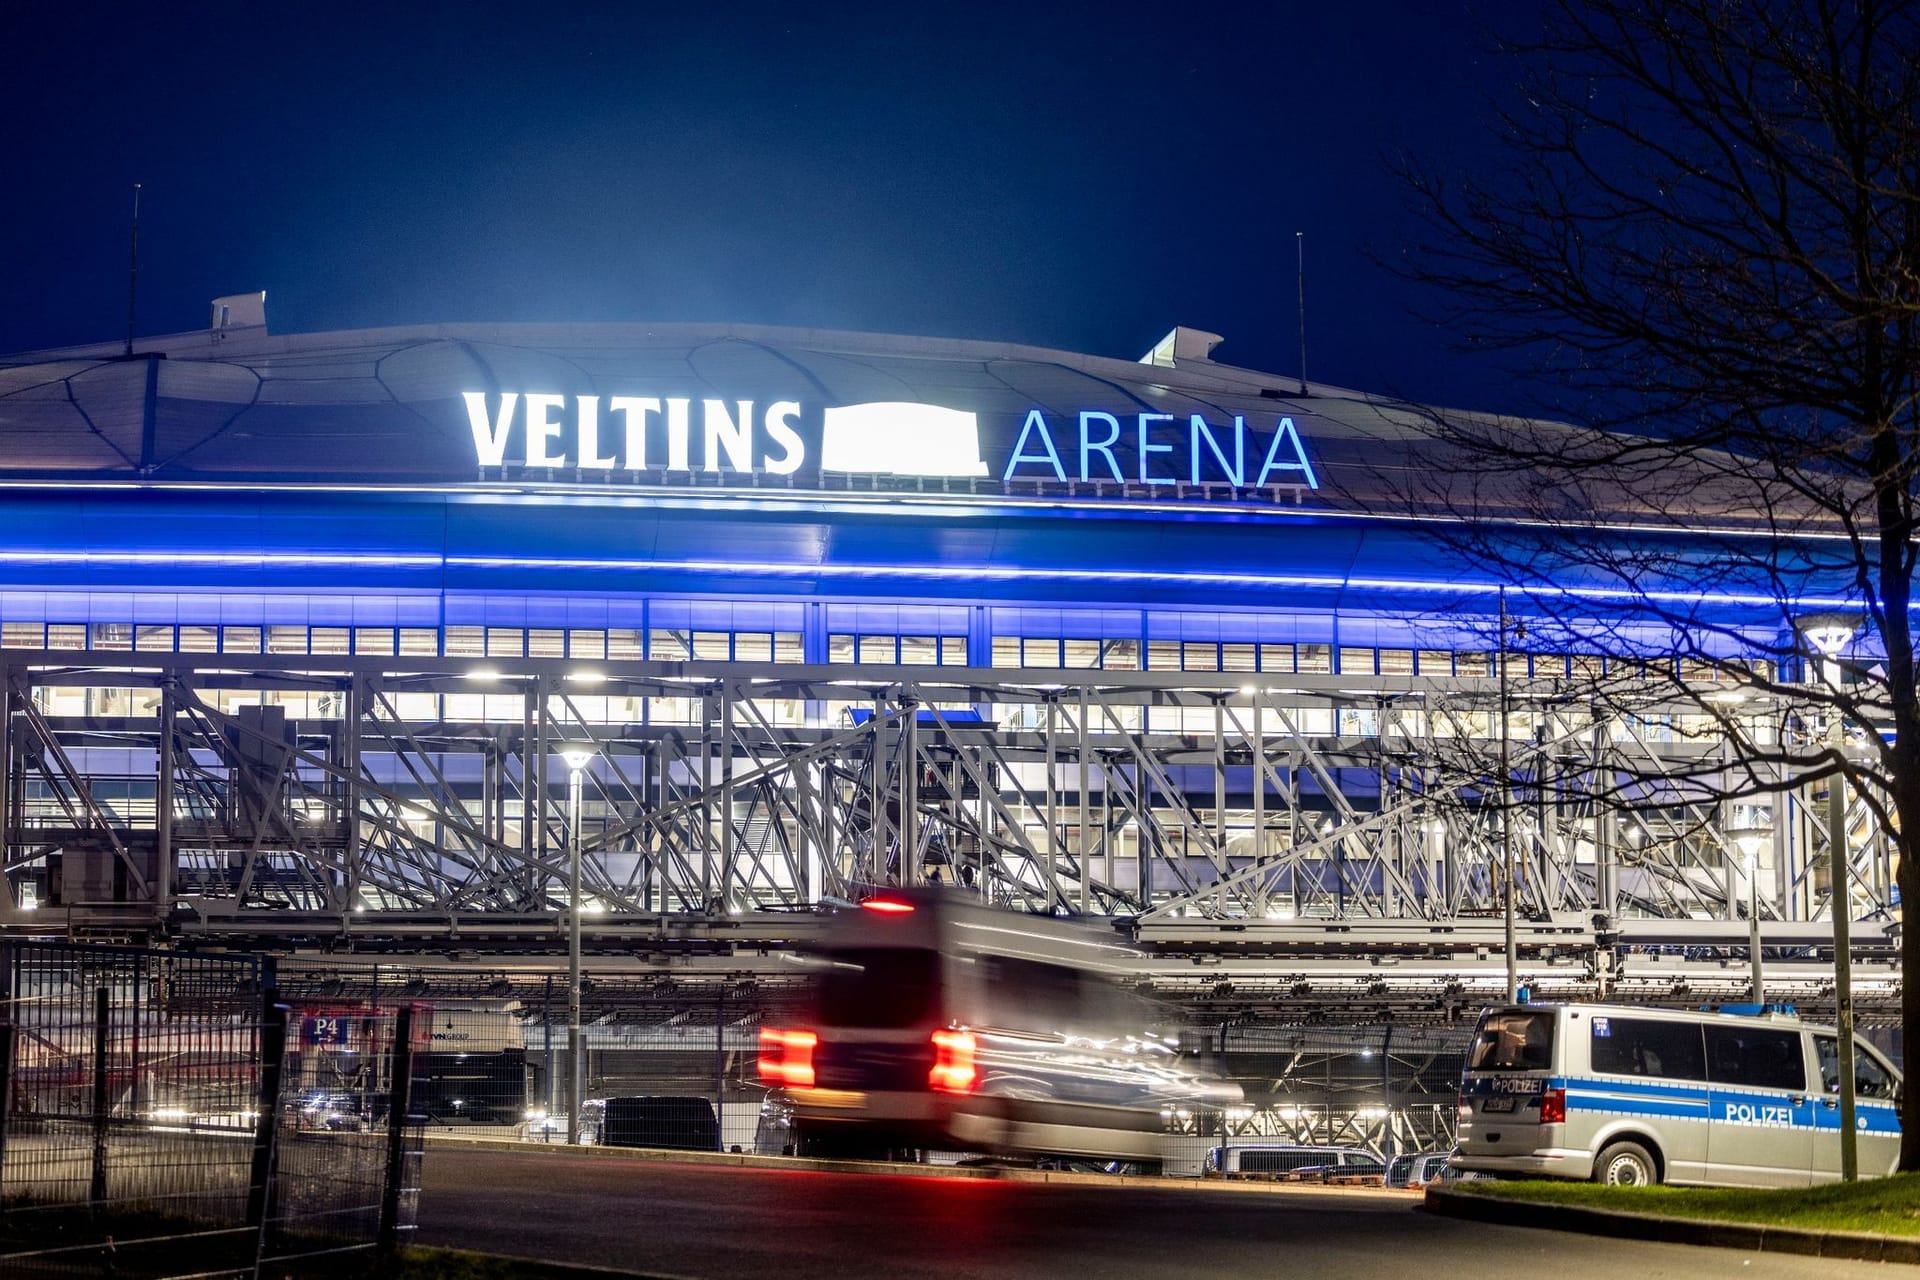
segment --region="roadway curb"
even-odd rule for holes
[[[1853,1232],[1826,1232],[1746,1223],[1703,1221],[1483,1196],[1440,1187],[1428,1188],[1422,1206],[1426,1212],[1498,1224],[1562,1230],[1605,1236],[1765,1252],[1920,1265],[1920,1239]]]
[[[806,1158],[611,1146],[575,1146],[429,1133],[429,1140],[434,1143],[511,1154],[545,1153],[553,1158],[613,1158],[677,1164],[984,1180],[1262,1195],[1400,1197],[1407,1193],[1374,1187],[1346,1187],[1307,1183],[1293,1184],[1204,1178],[1106,1174],[975,1166],[932,1165],[879,1161]]]

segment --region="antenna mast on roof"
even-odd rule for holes
[[[129,292],[125,355],[130,357],[133,351],[136,317],[138,236],[139,203],[141,184],[136,182],[133,187],[133,214],[130,239]]]
[[[1303,396],[1309,395],[1306,378],[1306,347],[1305,324],[1304,279],[1304,231],[1296,231],[1298,271],[1297,278],[1297,294],[1299,318],[1300,364],[1299,394]]]

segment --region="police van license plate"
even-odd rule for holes
[[[1482,1108],[1483,1113],[1511,1113],[1516,1110],[1517,1098],[1514,1094],[1489,1096],[1484,1102]]]

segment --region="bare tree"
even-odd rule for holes
[[[1436,314],[1468,348],[1498,353],[1549,394],[1535,420],[1434,413],[1424,461],[1399,491],[1466,560],[1498,573],[1548,643],[1642,664],[1734,746],[1734,764],[1703,764],[1700,777],[1727,796],[1756,795],[1829,774],[1872,808],[1899,855],[1896,885],[1907,902],[1920,892],[1920,708],[1912,620],[1920,418],[1920,7],[1880,0],[1559,0],[1540,30],[1510,47],[1523,80],[1502,117],[1504,166],[1462,178],[1411,162],[1404,167],[1429,233],[1392,260],[1405,276],[1435,286]],[[1807,622],[1841,612],[1858,624],[1834,681],[1819,678]],[[1920,1091],[1907,1091],[1901,1168],[1920,1168]],[[1801,706],[1786,722],[1743,709],[1740,691]],[[1901,931],[1902,971],[1920,974],[1920,934]],[[1902,983],[1902,1022],[1920,1020],[1920,985]]]

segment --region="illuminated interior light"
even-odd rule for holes
[[[500,670],[491,668],[475,668],[463,673],[463,678],[476,681],[497,681],[502,678]]]
[[[569,682],[584,685],[597,685],[605,683],[607,678],[604,673],[595,671],[575,671],[567,674],[566,678]]]

